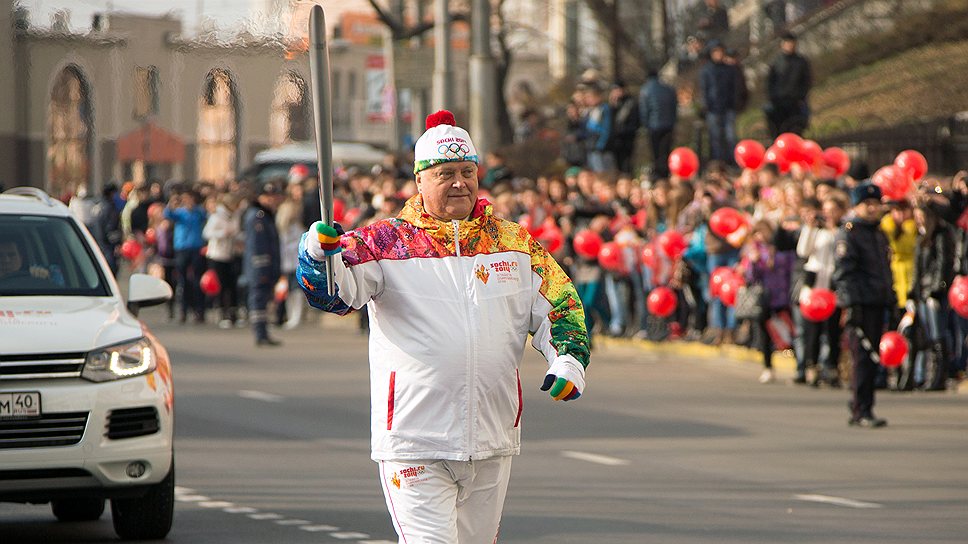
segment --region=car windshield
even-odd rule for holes
[[[16,214],[0,214],[0,296],[33,296],[42,295],[65,296],[108,296],[110,292],[94,254],[77,226],[67,218]]]

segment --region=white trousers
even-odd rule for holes
[[[511,455],[482,460],[460,461],[431,460],[419,461],[379,461],[379,470],[388,510],[399,538],[399,544],[493,544],[497,542],[498,532],[510,475]]]

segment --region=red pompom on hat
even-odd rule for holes
[[[456,122],[453,113],[447,110],[441,110],[427,116],[426,121],[426,130],[441,125],[445,125],[456,126]]]

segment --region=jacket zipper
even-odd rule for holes
[[[475,409],[474,396],[474,365],[472,359],[471,333],[470,319],[466,297],[466,292],[461,297],[461,304],[465,319],[466,343],[468,411],[467,416],[467,443],[468,459],[472,458],[474,433],[473,432],[473,425]],[[452,223],[454,234],[455,253],[458,258],[457,267],[461,291],[465,290],[466,282],[462,266],[459,231],[460,221],[454,219]]]

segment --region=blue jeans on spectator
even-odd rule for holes
[[[921,322],[932,346],[930,350],[941,346],[946,343],[945,333],[947,329],[948,308],[946,302],[933,298],[929,298],[918,303],[918,311],[921,318]],[[917,355],[915,359],[914,377],[916,383],[924,383],[926,376],[927,352],[922,350]],[[941,360],[937,362],[940,371],[947,375],[949,361]],[[943,349],[937,350],[935,357],[946,357],[950,351],[945,345]]]
[[[736,112],[728,109],[725,113],[707,113],[706,120],[709,133],[711,160],[719,160],[729,164],[733,164],[733,151],[737,142],[736,129],[735,131]]]
[[[717,297],[710,297],[710,322],[712,327],[723,331],[735,329],[736,324],[734,312],[733,308],[727,306]],[[707,258],[708,270],[712,271],[719,267],[723,266],[732,267],[736,265],[739,259],[739,251],[734,249],[721,254],[709,254]]]
[[[610,319],[608,328],[609,332],[612,336],[620,336],[624,331],[626,320],[626,303],[628,299],[627,289],[624,281],[613,274],[605,274],[605,292],[608,304],[610,315]]]
[[[591,338],[594,323],[593,314],[597,311],[595,306],[599,288],[599,281],[591,281],[593,282],[577,283],[575,285],[577,293],[584,309],[585,317],[585,322],[587,333]]]
[[[608,151],[592,151],[587,155],[588,167],[595,172],[608,172],[614,170],[616,167],[615,159],[612,153]]]

